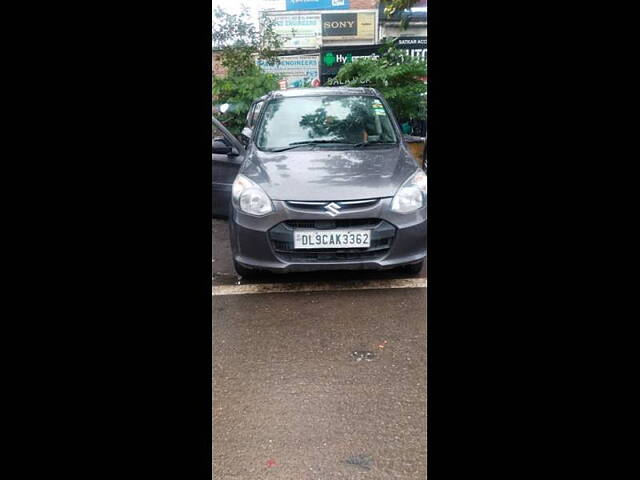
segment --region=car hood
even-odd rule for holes
[[[403,148],[396,147],[375,149],[370,147],[365,149],[344,151],[344,150],[317,149],[309,151],[294,150],[282,152],[264,152],[252,147],[240,172],[257,184],[274,200],[328,201],[351,200],[373,198],[390,197],[394,195],[402,184],[418,167],[412,156]]]

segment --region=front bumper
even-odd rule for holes
[[[311,212],[296,208],[282,201],[274,201],[275,213],[260,218],[247,215],[233,208],[229,220],[231,243],[234,260],[246,267],[279,273],[330,270],[382,270],[419,262],[426,258],[426,207],[408,215],[391,212],[391,198],[383,198],[372,206],[364,208],[352,208],[334,217],[322,212]],[[335,223],[335,228],[342,228],[346,225],[355,228],[372,228],[372,248],[365,250],[316,252],[287,251],[287,233],[304,221],[317,222],[319,226]]]

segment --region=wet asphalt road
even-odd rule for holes
[[[426,290],[422,288],[341,291],[337,288],[324,291],[213,296],[213,470],[215,479],[388,479],[422,479],[426,476]],[[235,276],[231,262],[225,222],[216,220],[213,224],[213,263],[214,285],[232,285],[245,282]],[[337,277],[335,272],[328,274],[270,275],[261,282],[308,283]],[[392,272],[340,273],[340,277],[389,279],[402,277]]]

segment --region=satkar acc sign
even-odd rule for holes
[[[425,61],[427,60],[427,37],[426,36],[422,37],[401,37],[396,39],[395,43],[397,48],[401,49],[407,54],[411,57],[420,58]]]

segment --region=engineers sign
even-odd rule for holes
[[[318,48],[321,44],[321,14],[277,14],[268,12],[266,15],[274,21],[274,32],[281,36],[282,44],[281,48],[287,49],[304,48]]]
[[[288,88],[304,87],[319,86],[320,82],[319,78],[318,59],[318,55],[292,55],[288,56],[279,56],[279,64],[270,64],[263,60],[257,60],[256,63],[264,72],[274,74],[286,80],[286,84]]]

